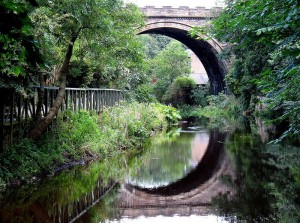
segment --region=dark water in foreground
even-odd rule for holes
[[[41,183],[24,187],[17,190],[7,191],[6,196],[1,203],[2,210],[1,217],[2,222],[139,222],[145,223],[150,222],[246,222],[300,222],[300,152],[299,147],[285,145],[283,146],[267,144],[267,134],[252,128],[251,133],[242,129],[230,131],[208,130],[201,127],[190,127],[192,128],[178,129],[156,136],[147,150],[142,154],[135,157],[128,163],[118,156],[116,161],[107,164],[93,163],[64,172]]]

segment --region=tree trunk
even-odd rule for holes
[[[66,79],[69,72],[69,66],[73,51],[73,46],[79,34],[79,30],[72,38],[68,46],[67,52],[65,56],[64,60],[59,72],[60,80],[60,84],[58,93],[53,105],[46,116],[34,125],[33,129],[31,130],[29,134],[29,138],[33,139],[33,140],[38,138],[45,132],[52,122],[56,116],[59,110],[59,109],[63,102],[65,93],[66,83]]]
[[[38,89],[38,99],[35,118],[35,125],[39,123],[42,119],[42,111],[44,95],[44,78],[42,73],[39,73],[39,79],[40,87]]]

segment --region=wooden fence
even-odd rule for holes
[[[9,145],[11,145],[14,139],[24,136],[28,131],[30,127],[31,121],[36,115],[37,99],[37,87],[34,87],[35,92],[32,97],[25,98],[19,94],[17,94],[10,90],[0,89],[0,145],[1,151]],[[61,111],[69,109],[70,110],[77,111],[82,109],[87,110],[94,110],[98,112],[102,111],[104,107],[110,107],[125,99],[122,91],[113,89],[80,88],[66,88],[66,90],[63,104],[61,106]],[[59,89],[58,87],[45,87],[44,92],[44,96],[42,110],[42,115],[45,116],[51,108],[56,97]]]

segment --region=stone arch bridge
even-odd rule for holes
[[[191,8],[184,6],[177,8],[173,8],[169,6],[164,6],[161,8],[156,8],[153,6],[147,6],[141,9],[147,18],[145,26],[138,31],[138,34],[161,34],[178,40],[192,50],[201,61],[207,73],[211,86],[211,94],[217,94],[225,90],[226,86],[224,80],[225,74],[227,70],[227,66],[225,61],[219,59],[217,55],[221,50],[224,45],[213,39],[207,40],[194,38],[190,36],[188,32],[192,27],[196,26],[200,27],[205,25],[210,20],[215,17],[222,8],[218,8],[206,9],[203,7]]]

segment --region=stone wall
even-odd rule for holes
[[[153,6],[148,6],[141,8],[141,9],[147,18],[147,23],[164,22],[172,21],[183,23],[192,26],[203,26],[206,22],[208,20],[212,19],[221,9],[222,8],[217,8],[207,9],[203,7],[190,8],[186,6],[181,6],[178,8],[173,8],[170,6],[164,6],[161,8],[157,8]]]
[[[207,9],[203,7],[190,8],[186,6],[181,6],[178,8],[173,8],[170,6],[164,6],[161,8],[157,8],[153,6],[147,6],[140,9],[145,13],[146,17],[163,17],[184,18],[213,18],[216,14],[222,8],[215,7],[217,8]]]

